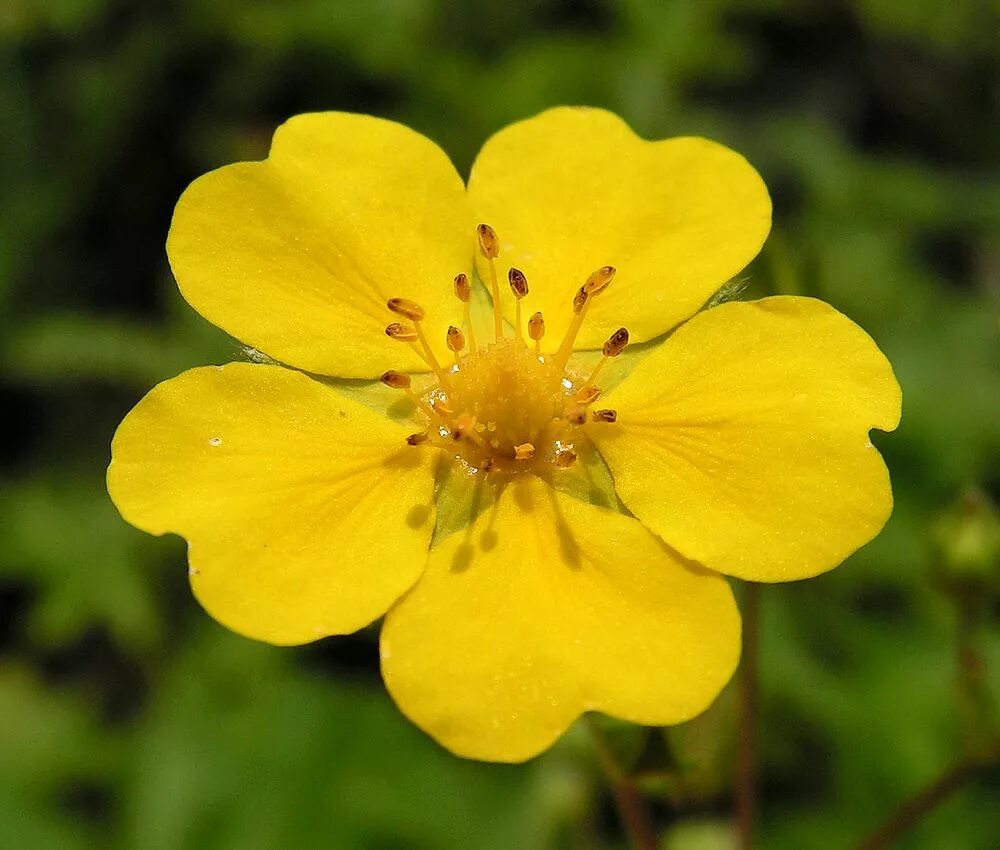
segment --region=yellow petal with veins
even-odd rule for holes
[[[445,330],[457,311],[451,290],[454,274],[470,269],[473,229],[461,180],[447,156],[431,141],[400,124],[367,116],[330,112],[298,115],[277,129],[268,160],[226,166],[194,180],[177,203],[167,243],[170,264],[183,295],[204,317],[237,338],[280,361],[308,371],[342,377],[375,377],[388,366],[414,371],[425,367],[407,345],[385,338],[384,327],[395,318],[386,308],[386,300],[397,295],[418,301],[427,311],[426,332],[445,357]]]
[[[879,532],[893,508],[888,471],[869,439],[869,429],[893,430],[900,420],[901,392],[889,363],[865,331],[828,305],[810,298],[777,297],[749,303],[728,303],[698,314],[653,351],[601,402],[619,413],[615,425],[591,424],[587,430],[610,467],[620,499],[647,526],[684,555],[715,570],[749,580],[771,582],[804,578],[829,570]]]
[[[426,575],[386,616],[381,639],[382,669],[386,685],[403,712],[448,749],[459,755],[491,761],[524,761],[548,747],[582,711],[596,710],[638,723],[657,725],[681,722],[704,710],[731,676],[739,657],[739,616],[725,580],[680,560],[634,519],[559,494],[531,473],[516,476],[493,507],[481,514],[466,531],[453,534],[432,550]]]
[[[232,363],[223,367],[197,367],[157,386],[129,413],[114,436],[107,488],[125,520],[156,536],[173,531],[188,540],[193,592],[212,616],[235,632],[276,644],[301,644],[327,635],[353,632],[378,618],[423,573],[434,520],[432,497],[434,454],[405,446],[407,429],[297,372],[273,366]]]
[[[502,129],[486,142],[472,169],[468,192],[476,220],[493,225],[501,241],[498,265],[522,270],[531,284],[523,309],[544,312],[548,348],[556,348],[568,325],[574,293],[594,270],[610,264],[618,274],[609,288],[594,299],[578,340],[578,348],[598,348],[618,326],[626,326],[637,343],[660,335],[696,312],[721,285],[738,273],[756,256],[769,231],[772,211],[766,188],[753,167],[740,155],[719,144],[700,138],[684,137],[651,142],[639,138],[621,119],[609,112],[592,108],[560,107]],[[489,280],[484,258],[477,256],[481,278]],[[506,315],[513,315],[513,297],[504,297]]]

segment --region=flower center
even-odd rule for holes
[[[504,333],[495,261],[499,253],[499,239],[488,225],[478,226],[479,248],[488,262],[493,300],[494,342],[478,346],[470,317],[471,285],[463,273],[454,278],[455,294],[464,307],[463,323],[469,338],[456,326],[449,327],[446,340],[455,362],[446,369],[439,361],[423,333],[424,309],[406,298],[390,298],[388,308],[409,322],[392,322],[386,327],[387,336],[410,345],[425,361],[436,379],[425,389],[417,393],[409,376],[392,370],[381,375],[382,383],[411,395],[424,429],[408,437],[409,445],[433,447],[450,453],[475,473],[513,473],[544,466],[567,469],[576,459],[581,426],[588,420],[611,424],[618,418],[614,410],[588,410],[602,392],[594,382],[607,360],[620,354],[628,344],[628,331],[620,327],[603,346],[603,357],[587,377],[568,371],[567,363],[591,301],[611,283],[616,270],[608,265],[592,273],[573,297],[571,325],[556,352],[541,352],[545,329],[542,313],[534,313],[526,323],[530,344],[525,338],[520,301],[528,294],[528,281],[520,270],[511,267],[507,277],[516,301],[515,335],[507,338]]]

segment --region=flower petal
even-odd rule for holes
[[[194,181],[177,204],[167,243],[169,259],[183,296],[207,319],[234,336],[278,360],[312,372],[343,377],[374,377],[389,367],[417,370],[423,365],[408,347],[386,338],[384,328],[393,317],[386,307],[388,297],[401,296],[419,301],[427,310],[426,332],[444,354],[445,328],[459,313],[452,294],[452,277],[470,268],[473,233],[462,182],[447,156],[431,141],[400,124],[367,116],[330,112],[295,116],[276,131],[268,160],[225,166]]]
[[[531,475],[519,475],[500,496],[495,508],[481,515],[468,531],[454,534],[432,550],[426,574],[386,616],[381,641],[383,679],[402,711],[443,745],[459,755],[493,761],[524,761],[548,747],[582,711],[598,710],[638,723],[658,725],[682,722],[705,709],[731,676],[739,657],[739,615],[724,579],[681,561],[632,518],[573,499]]]
[[[828,305],[810,298],[776,297],[750,303],[728,303],[698,314],[649,355],[601,403],[618,410],[618,421],[612,426],[590,425],[588,431],[611,469],[620,498],[643,523],[686,556],[720,572],[755,581],[786,581],[812,576],[832,568],[879,532],[892,510],[892,495],[886,466],[868,438],[869,429],[894,430],[900,418],[901,394],[890,365],[866,332]]]
[[[405,446],[406,429],[302,374],[279,367],[233,363],[226,366],[196,368],[155,387],[127,416],[114,436],[107,488],[125,520],[152,534],[176,533],[188,539],[192,589],[211,616],[238,633],[277,644],[299,644],[332,634],[349,633],[375,620],[418,578],[424,568],[433,524],[433,454]]]
[[[697,311],[718,288],[755,258],[769,231],[772,211],[766,187],[747,160],[722,145],[700,138],[683,137],[654,142],[642,140],[617,116],[599,109],[561,107],[507,127],[488,140],[474,164],[469,183],[470,201],[477,220],[493,225],[501,239],[500,263],[521,268],[530,282],[525,314],[541,309],[545,316],[548,339],[560,340],[570,320],[572,296],[592,271],[610,263],[619,272],[612,286],[594,301],[577,342],[580,348],[598,348],[614,330],[625,324],[636,342],[660,335]],[[503,299],[512,310],[512,298],[504,291]],[[480,276],[489,280],[481,257]]]

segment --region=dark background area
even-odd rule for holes
[[[422,131],[449,152],[464,175],[485,137],[506,124],[560,103],[599,105],[619,113],[644,137],[703,134],[743,152],[761,172],[776,201],[774,234],[750,270],[750,297],[774,292],[811,294],[831,302],[868,330],[893,362],[904,391],[904,423],[894,435],[875,435],[892,471],[897,507],[884,533],[839,569],[812,581],[762,589],[761,713],[762,848],[850,848],[903,799],[968,755],[987,751],[1000,735],[1000,542],[995,503],[1000,485],[1000,12],[989,0],[753,0],[464,3],[441,0],[125,2],[121,0],[7,0],[0,14],[0,398],[7,436],[0,445],[0,848],[385,848],[612,848],[625,846],[587,736],[575,728],[549,753],[519,768],[465,762],[446,754],[398,715],[379,682],[374,630],[289,651],[228,635],[202,612],[188,591],[182,541],[149,538],[120,521],[103,488],[111,435],[123,415],[153,384],[197,364],[238,359],[240,347],[185,306],[171,279],[163,248],[174,202],[193,177],[227,162],[264,157],[273,128],[296,112],[337,108],[394,118]],[[736,702],[730,688],[704,717],[668,731],[608,725],[621,759],[636,768],[670,850],[729,849]],[[1000,771],[983,770],[917,826],[899,846],[911,850],[990,850],[1000,845]]]

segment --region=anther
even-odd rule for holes
[[[592,273],[582,287],[586,294],[591,295],[596,295],[605,289],[612,281],[617,270],[611,266],[604,266]]]
[[[508,276],[509,284],[512,291],[515,296],[516,309],[515,324],[518,337],[522,342],[524,338],[523,334],[521,301],[528,293],[528,282],[523,272],[516,268],[509,268]]]
[[[616,357],[620,355],[628,344],[629,338],[629,334],[626,328],[622,327],[615,331],[604,344],[602,348],[602,352],[603,356],[594,369],[588,378],[586,384],[592,384],[601,370],[610,358]]]
[[[576,453],[570,450],[565,450],[557,454],[555,460],[557,467],[565,469],[571,466],[577,459]]]
[[[486,224],[479,224],[477,228],[477,232],[480,250],[484,257],[491,260],[499,256],[499,241],[496,233],[493,228]]]
[[[520,461],[526,461],[532,458],[535,451],[534,445],[530,443],[524,443],[514,447],[515,460]]]
[[[589,384],[580,389],[575,396],[575,401],[584,406],[590,405],[600,396],[601,392],[599,387]]]
[[[573,300],[573,316],[564,338],[556,354],[555,361],[561,368],[565,368],[574,345],[577,335],[584,320],[591,298],[604,290],[612,281],[616,272],[615,268],[611,266],[604,266],[589,275],[587,279],[577,292]]]
[[[568,423],[575,425],[582,425],[586,420],[586,410],[583,406],[575,405],[568,409],[565,413],[565,418]]]
[[[396,389],[409,389],[411,385],[411,380],[410,376],[393,370],[390,370],[383,373],[380,378],[380,381],[387,386]]]
[[[528,321],[528,331],[530,338],[535,342],[535,353],[537,357],[540,353],[540,340],[544,337],[545,329],[545,322],[542,314],[540,311],[533,314]]]
[[[617,412],[613,409],[604,409],[593,411],[592,415],[592,419],[594,422],[607,423],[614,423],[617,419]]]
[[[418,338],[415,330],[411,327],[398,322],[388,324],[385,330],[386,335],[394,339],[405,342],[415,342]]]
[[[447,331],[446,340],[448,348],[457,355],[460,352],[465,348],[465,337],[461,330],[454,326],[449,326]]]
[[[613,333],[603,345],[602,352],[606,357],[616,357],[622,353],[629,341],[629,334],[627,328],[621,327]]]
[[[469,335],[470,348],[473,354],[477,352],[477,345],[471,319],[470,304],[472,291],[468,276],[464,273],[460,273],[454,277],[454,292],[457,298],[463,303],[464,313],[463,317],[465,325]]]
[[[410,435],[406,438],[406,442],[411,446],[415,446],[420,445],[428,441],[429,438],[427,433],[423,432],[419,432]]]
[[[509,268],[508,277],[510,286],[516,298],[521,299],[528,295],[528,282],[523,272],[516,268]]]
[[[416,322],[421,321],[425,315],[424,309],[417,303],[409,299],[398,297],[387,300],[387,306],[390,311]]]
[[[486,224],[479,224],[477,228],[479,247],[482,254],[488,261],[489,268],[494,322],[495,340],[499,341],[503,336],[502,319],[502,310],[500,302],[500,294],[494,259],[499,256],[499,240],[493,228]]]

